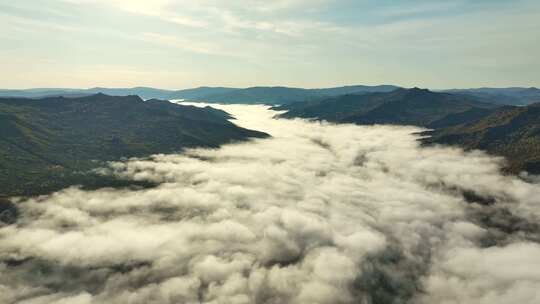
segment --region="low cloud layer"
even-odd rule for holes
[[[270,133],[273,138],[225,146],[217,150],[195,149],[180,155],[156,155],[150,158],[114,163],[102,172],[124,178],[160,182],[160,186],[150,189],[84,191],[72,188],[48,196],[19,201],[17,223],[0,227],[0,303],[379,303],[540,303],[540,230],[537,224],[540,217],[540,185],[498,174],[502,160],[481,153],[441,147],[419,148],[413,127],[333,125],[295,120],[272,120],[276,113],[259,106],[222,106],[236,116],[240,125]]]

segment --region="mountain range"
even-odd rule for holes
[[[200,108],[178,105],[155,98],[182,99],[227,103],[272,104],[275,110],[286,111],[279,116],[284,119],[297,117],[341,123],[414,125],[431,129],[422,140],[424,144],[441,144],[458,145],[466,149],[482,149],[492,154],[506,157],[508,161],[507,171],[514,173],[524,170],[540,174],[540,135],[538,102],[525,106],[501,106],[500,102],[484,96],[515,96],[508,103],[528,104],[534,100],[538,89],[528,88],[454,90],[445,92],[417,88],[407,89],[391,86],[345,86],[325,89],[307,89],[280,87],[256,87],[243,89],[216,87],[205,87],[176,91],[140,87],[128,89],[95,88],[86,90],[56,89],[0,90],[0,95],[26,96],[28,98],[10,97],[0,98],[0,195],[28,195],[53,191],[74,184],[92,187],[123,185],[121,181],[96,176],[88,172],[106,161],[135,156],[145,156],[156,153],[168,153],[191,147],[215,147],[227,142],[269,135],[240,128],[228,121],[233,118],[225,112],[208,107]],[[102,91],[121,96],[112,96],[97,92]]]
[[[180,90],[168,90],[145,87],[123,88],[104,88],[76,89],[42,88],[19,90],[0,90],[0,97],[14,97],[37,98],[62,96],[67,97],[79,97],[101,93],[118,96],[137,95],[144,99],[184,99],[194,101],[225,103],[266,104],[277,105],[298,102],[309,101],[348,94],[383,93],[392,91],[400,87],[391,85],[368,86],[360,85],[352,85],[332,88],[310,89],[287,87],[267,87],[263,86],[244,88],[210,87],[202,87]],[[481,102],[505,105],[525,105],[540,101],[540,89],[534,88],[523,88],[513,87],[510,88],[451,89],[453,90],[437,91],[457,95],[461,95]]]
[[[272,105],[281,104],[288,104],[312,100],[353,93],[362,94],[376,92],[391,92],[399,87],[389,85],[369,86],[358,85],[356,86],[349,86],[321,89],[311,89],[280,87],[254,87],[235,90],[218,94],[213,94],[200,97],[203,100],[208,102],[229,103],[254,104],[268,104]]]
[[[110,96],[100,93],[94,95],[70,98],[58,97],[49,97],[40,99],[0,98],[0,196],[37,194],[57,190],[73,184],[92,186],[98,183],[108,185],[112,182],[88,172],[106,161],[118,160],[122,157],[142,157],[157,153],[169,153],[192,147],[217,147],[222,144],[254,137],[267,137],[267,134],[238,127],[229,121],[230,117],[226,112],[209,107],[203,108],[173,104],[167,101],[153,99],[146,101],[137,96]]]
[[[71,89],[41,88],[21,90],[0,90],[0,97],[19,97],[32,98],[55,97],[78,97],[100,93],[117,96],[137,95],[144,99],[182,99],[196,101],[227,103],[260,104],[279,104],[310,100],[316,98],[340,95],[350,93],[386,92],[394,90],[399,87],[389,85],[369,86],[358,85],[356,86],[347,86],[331,88],[317,89],[310,89],[283,87],[258,87],[242,88],[210,87],[202,87],[180,90],[165,90],[146,87],[124,88],[102,88],[98,87],[89,89]]]
[[[432,92],[426,89],[412,88],[414,89],[397,89],[391,92],[384,93],[350,94],[326,99],[292,104],[274,107],[275,110],[286,110],[287,112],[280,115],[281,118],[292,118],[296,117],[323,120],[338,123],[373,124],[388,124],[411,125],[429,127],[433,125],[446,126],[462,122],[459,118],[449,119],[459,113],[482,113],[496,107],[492,104],[480,102],[472,98],[445,93]]]
[[[434,92],[424,89],[412,88],[414,89],[398,89],[389,93],[351,94],[326,99],[278,106],[272,109],[286,111],[278,116],[282,118],[305,118],[340,123],[351,123],[364,125],[381,124],[412,125],[433,129],[423,133],[422,143],[427,144],[442,144],[459,146],[465,149],[480,149],[494,155],[503,156],[507,159],[506,172],[516,173],[525,171],[535,174],[540,174],[540,102],[525,106],[503,106],[479,101],[469,95]]]
[[[540,102],[525,107],[507,106],[499,108],[484,116],[459,125],[437,129],[423,133],[430,136],[422,139],[425,144],[438,144],[455,145],[467,149],[480,149],[495,155],[505,156],[507,163],[506,170],[512,173],[518,173],[523,170],[534,174],[540,174]]]

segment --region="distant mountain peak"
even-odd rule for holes
[[[419,87],[414,87],[409,89],[405,88],[401,88],[394,91],[397,95],[401,96],[405,96],[409,97],[416,96],[431,94],[437,94],[427,89],[417,88]]]
[[[422,93],[432,92],[428,89],[425,89],[417,87],[414,87],[408,90],[408,91],[416,93],[419,93],[424,92]]]
[[[359,95],[343,95],[339,97],[320,100],[313,102],[309,101],[282,107],[279,110],[289,110],[280,116],[287,118],[293,117],[312,118],[336,122],[364,124],[397,124],[423,126],[427,126],[444,118],[448,115],[462,113],[475,108],[482,109],[495,107],[491,105],[475,101],[467,97],[435,92],[417,87],[409,89],[403,88],[388,92],[381,92]],[[476,111],[470,115],[477,115]]]

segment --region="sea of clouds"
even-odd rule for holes
[[[276,113],[263,106],[228,105],[220,107],[235,116],[239,125],[271,134],[272,138],[227,145],[219,149],[193,149],[181,154],[163,155],[112,163],[101,172],[127,179],[157,182],[159,186],[148,189],[106,189],[91,191],[70,188],[50,195],[17,201],[19,215],[16,223],[0,226],[0,303],[40,304],[45,303],[342,303],[540,303],[540,185],[498,173],[503,159],[490,157],[478,151],[468,152],[446,147],[421,147],[417,141],[419,129],[411,127],[337,125],[299,120],[272,119]]]

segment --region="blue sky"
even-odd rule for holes
[[[185,88],[203,85],[244,87],[255,85],[280,85],[310,87],[325,87],[349,84],[390,84],[438,88],[496,86],[540,86],[540,0],[498,1],[476,0],[438,1],[406,0],[402,1],[332,0],[191,0],[17,0],[0,0],[0,65],[3,71],[0,77],[0,88],[54,87],[112,87],[151,86],[165,88]]]

